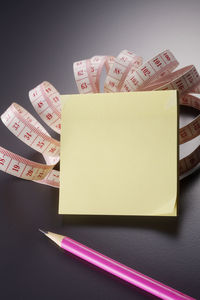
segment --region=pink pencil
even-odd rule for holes
[[[167,300],[195,300],[195,299],[165,285],[124,265],[88,247],[65,236],[53,233],[39,230],[52,240],[58,245],[62,248],[79,257],[120,278],[148,292],[162,299]]]

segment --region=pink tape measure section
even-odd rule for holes
[[[169,50],[165,50],[143,64],[142,58],[131,51],[124,50],[115,58],[112,56],[95,56],[90,59],[75,62],[73,66],[75,79],[80,93],[100,93],[100,77],[104,66],[107,74],[104,85],[104,92],[127,92],[145,90],[155,90],[178,89],[180,96],[180,105],[185,105],[200,109],[200,100],[197,95],[200,93],[200,77],[195,67],[191,65],[178,70],[175,70],[179,63],[174,56]],[[43,155],[46,164],[41,164],[22,157],[1,147],[0,148],[0,170],[23,179],[32,180],[38,183],[44,184],[59,188],[59,171],[53,169],[59,160],[60,148],[60,142],[52,138],[45,129],[34,117],[18,104],[14,103],[2,114],[1,119],[7,128],[18,138],[29,146]],[[60,134],[61,128],[61,109],[60,96],[58,92],[50,83],[45,81],[29,92],[29,97],[32,104],[38,114],[47,125],[56,132]],[[179,167],[180,179],[188,175],[197,168],[200,161],[200,145],[194,151],[184,158],[180,160]],[[188,142],[200,134],[200,115],[190,123],[179,129],[179,140],[180,144]]]

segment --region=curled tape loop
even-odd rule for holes
[[[52,129],[56,132],[60,134],[61,128],[61,106],[60,97],[58,92],[50,83],[45,81],[29,92],[29,97],[32,104],[36,111],[45,123]]]
[[[122,85],[127,77],[139,67],[142,63],[142,58],[138,56],[132,52],[125,50],[123,50],[114,61],[113,65],[112,66],[109,70],[105,81],[104,90],[106,92],[119,92],[121,89]]]
[[[73,63],[74,74],[79,92],[83,94],[100,92],[100,77],[104,66],[107,74],[104,85],[104,92],[126,92],[156,90],[167,90],[174,89],[178,90],[180,96],[179,100],[181,105],[190,106],[200,110],[200,98],[196,95],[200,93],[200,77],[196,69],[193,65],[185,67],[179,70],[175,70],[179,63],[169,49],[164,51],[144,63],[141,57],[127,50],[123,50],[116,58],[112,56],[95,56],[90,59],[80,61]],[[45,160],[46,164],[42,164],[31,161],[5,149],[0,146],[0,170],[21,178],[29,180],[59,188],[59,172],[53,168],[59,162],[60,146],[60,142],[52,138],[43,126],[26,110],[16,103],[12,103],[10,107],[1,115],[1,120],[10,131],[17,137],[26,144],[42,154]],[[43,121],[52,129],[56,132],[60,134],[61,128],[61,107],[60,96],[57,90],[48,82],[44,81],[29,92],[29,98],[34,108]],[[188,175],[197,168],[200,161],[200,145],[193,152],[179,161],[179,169],[180,179]],[[179,140],[180,144],[185,143],[200,135],[200,115],[185,126],[179,129]]]
[[[132,72],[127,78],[124,83],[121,90],[122,92],[126,92],[144,90],[153,82],[161,81],[162,83],[162,79],[166,76],[178,66],[178,62],[172,53],[168,50],[166,50],[161,53],[145,63]]]

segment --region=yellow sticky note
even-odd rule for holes
[[[59,214],[108,215],[164,215],[173,216],[177,215],[178,173],[178,112],[177,91],[159,91],[124,93],[91,94],[83,95],[61,95],[62,108],[61,131],[60,191],[59,200]]]

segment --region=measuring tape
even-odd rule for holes
[[[34,149],[42,154],[45,160],[46,164],[42,164],[31,161],[5,149],[0,146],[0,169],[5,172],[23,179],[32,180],[44,184],[50,185],[55,187],[59,187],[59,171],[53,169],[59,160],[60,148],[60,142],[52,138],[45,129],[35,118],[19,105],[14,102],[1,116],[1,120],[12,133],[22,141]],[[60,123],[61,119],[60,104],[60,99],[59,94],[51,84],[47,82],[44,82],[29,92],[30,99],[35,109],[42,119],[55,131],[59,133],[61,128]]]
[[[143,58],[130,51],[124,49],[116,58],[112,56],[95,56],[90,59],[75,62],[73,65],[74,74],[78,89],[81,94],[94,93],[100,93],[100,77],[104,66],[107,74],[104,84],[104,92],[127,92],[157,90],[167,90],[176,89],[179,93],[179,101],[180,105],[190,106],[196,109],[200,110],[200,98],[195,94],[200,94],[200,76],[193,65],[185,67],[179,70],[175,70],[179,64],[174,55],[168,50],[163,51],[148,61],[143,63]],[[18,177],[59,188],[59,171],[54,169],[55,165],[59,162],[60,148],[60,142],[52,138],[43,126],[26,110],[16,103],[12,103],[10,107],[1,115],[1,120],[10,131],[17,137],[26,144],[43,155],[46,164],[43,164],[31,161],[5,149],[0,146],[0,170]],[[53,130],[60,134],[61,130],[61,105],[60,96],[58,92],[50,83],[45,81],[29,92],[29,98],[34,108],[43,121]],[[180,179],[188,175],[195,170],[200,162],[200,145],[193,152],[179,161],[179,169]],[[200,135],[200,115],[185,126],[179,129],[179,143],[182,144],[187,142]]]

